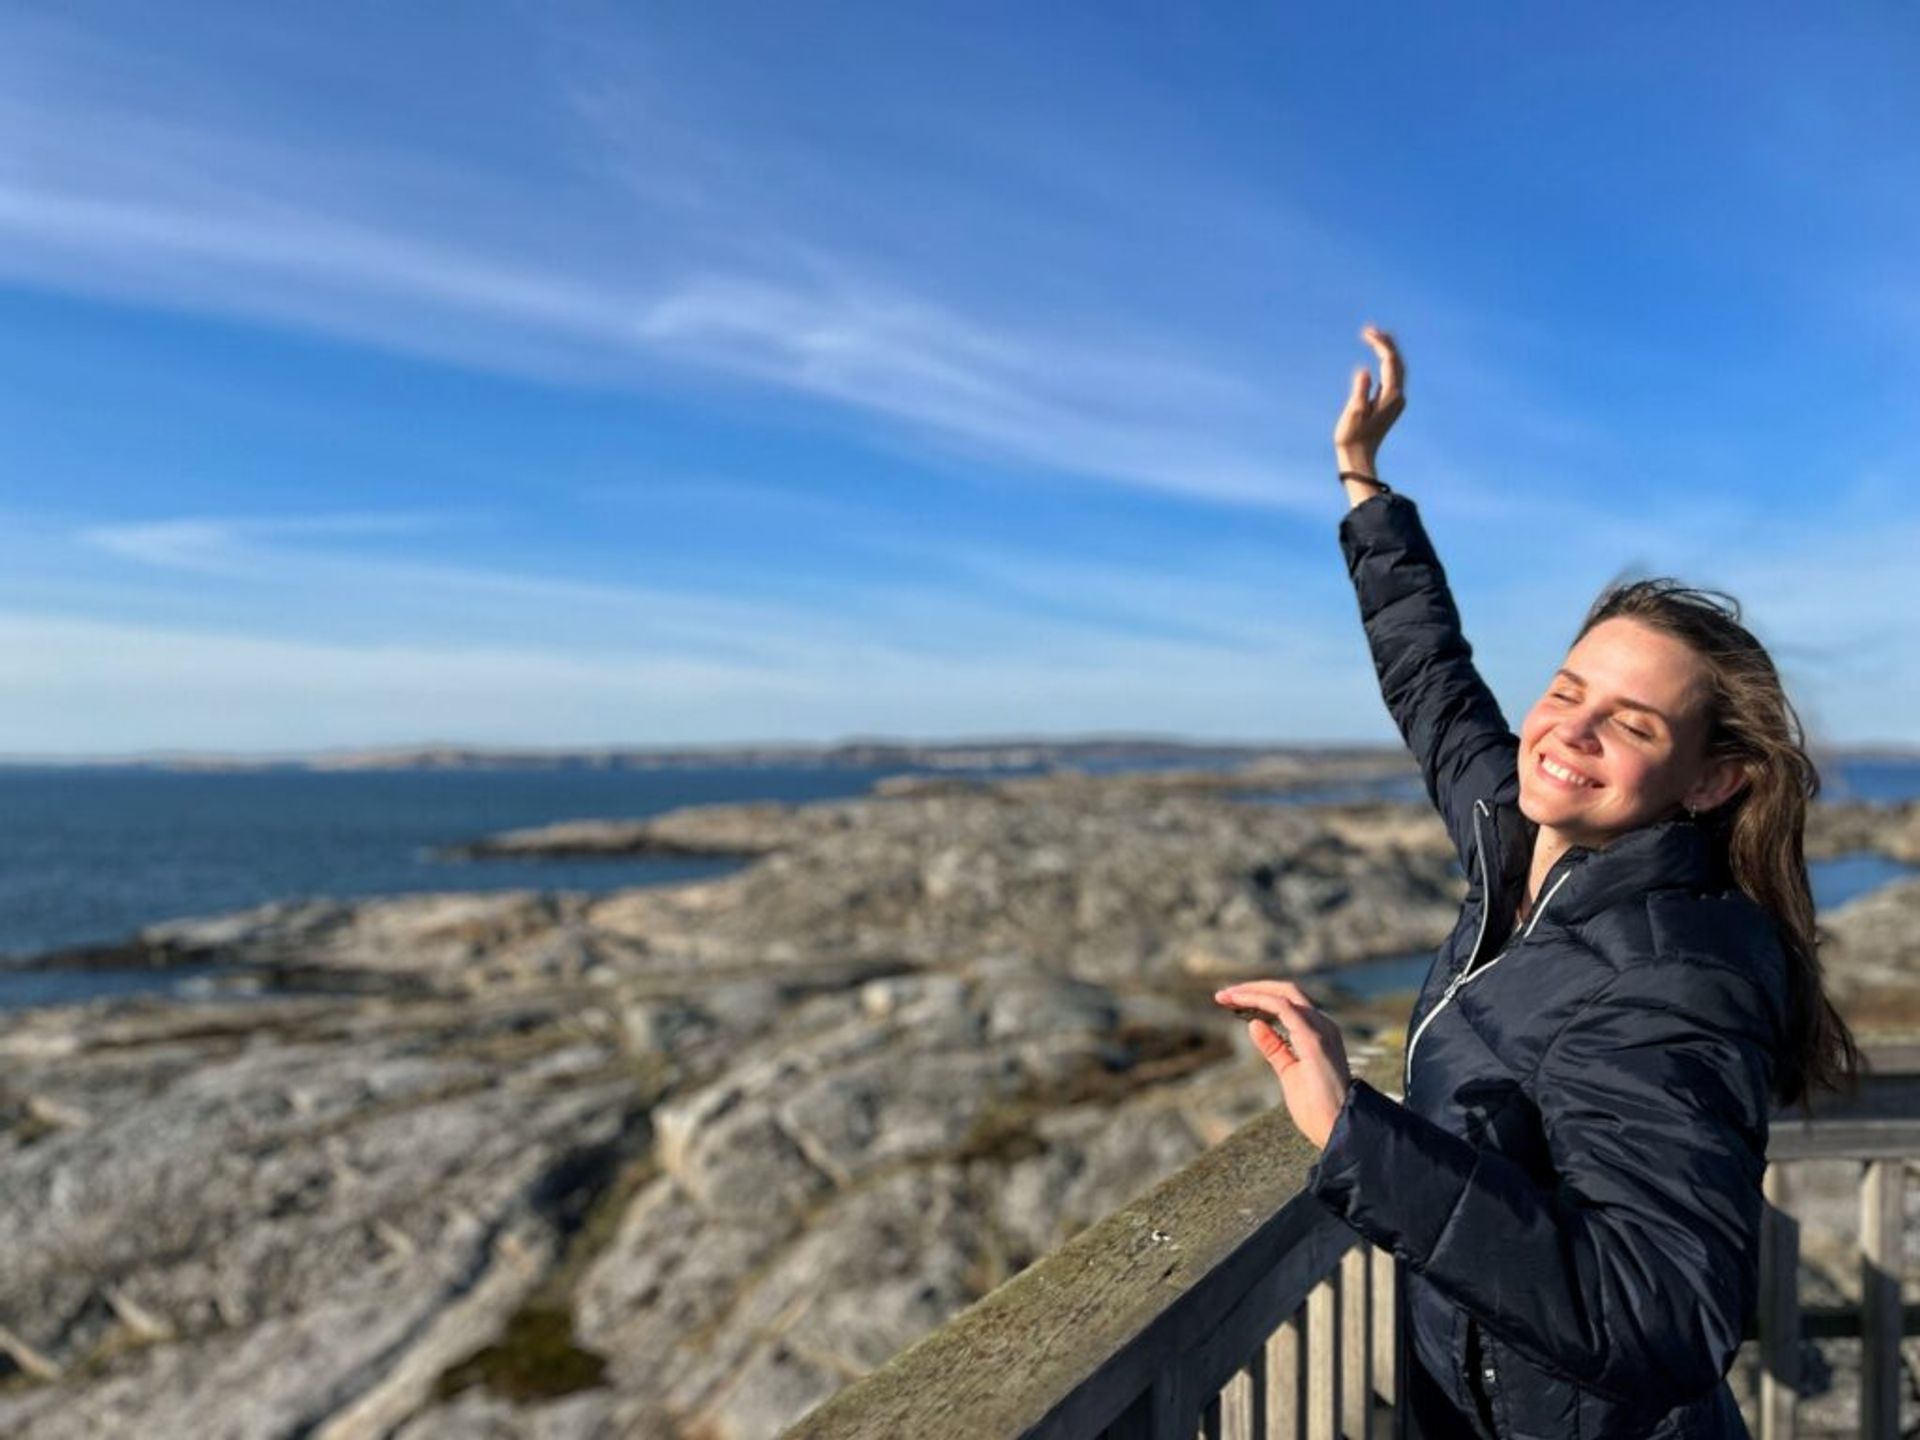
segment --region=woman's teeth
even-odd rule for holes
[[[1542,755],[1540,759],[1540,766],[1548,775],[1564,784],[1572,785],[1578,788],[1592,788],[1593,782],[1584,779]]]

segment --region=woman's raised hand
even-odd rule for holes
[[[1376,476],[1376,458],[1380,443],[1405,407],[1404,393],[1405,367],[1391,334],[1369,325],[1359,333],[1378,355],[1382,371],[1378,390],[1370,392],[1371,375],[1365,364],[1356,368],[1348,401],[1336,424],[1333,437],[1339,468]]]
[[[1249,1019],[1250,1037],[1279,1080],[1283,1096],[1295,1125],[1315,1147],[1323,1150],[1353,1082],[1339,1024],[1316,1008],[1297,984],[1290,981],[1250,981],[1227,986],[1215,994],[1215,1002],[1231,1009],[1260,1011],[1271,1020]],[[1285,1034],[1285,1040],[1270,1027],[1276,1023]]]

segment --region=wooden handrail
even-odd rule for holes
[[[791,1440],[1024,1437],[1070,1440],[1182,1437],[1274,1433],[1248,1424],[1254,1381],[1269,1392],[1266,1414],[1308,1419],[1310,1435],[1367,1432],[1376,1395],[1391,1403],[1399,1333],[1384,1344],[1376,1328],[1393,1304],[1394,1263],[1301,1191],[1316,1154],[1277,1104],[1140,1198],[1086,1230],[810,1413],[787,1433]],[[1920,1046],[1869,1051],[1869,1074],[1855,1103],[1827,1106],[1810,1124],[1794,1113],[1772,1118],[1760,1302],[1749,1336],[1762,1342],[1762,1437],[1786,1440],[1792,1433],[1802,1327],[1797,1292],[1798,1225],[1784,1207],[1783,1162],[1847,1157],[1863,1162],[1864,1415],[1897,1401],[1898,1341],[1907,1317],[1899,1302],[1900,1177],[1905,1159],[1920,1155]],[[1400,1057],[1390,1051],[1360,1073],[1397,1076]]]
[[[906,1434],[925,1440],[979,1440],[985,1436],[1087,1436],[1100,1433],[1145,1392],[1155,1391],[1166,1408],[1195,1415],[1245,1357],[1207,1346],[1227,1324],[1250,1345],[1294,1311],[1358,1238],[1346,1225],[1300,1191],[1316,1155],[1280,1106],[1257,1117],[1142,1197],[1072,1238],[868,1376],[832,1397],[787,1433],[796,1440],[894,1440]]]

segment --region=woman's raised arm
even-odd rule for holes
[[[1411,500],[1361,476],[1377,477],[1377,447],[1404,406],[1404,367],[1391,336],[1370,326],[1361,333],[1382,357],[1383,377],[1378,395],[1369,396],[1367,368],[1356,371],[1352,392],[1334,431],[1335,449],[1352,504],[1340,524],[1340,537],[1384,700],[1406,744],[1420,766],[1428,794],[1444,820],[1464,870],[1472,877],[1477,842],[1472,820],[1475,801],[1511,799],[1507,786],[1517,787],[1517,740],[1478,672],[1443,570]]]

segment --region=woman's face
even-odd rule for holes
[[[1524,718],[1520,736],[1520,809],[1530,820],[1561,832],[1569,842],[1599,848],[1625,832],[1679,813],[1680,806],[1711,809],[1738,788],[1740,774],[1733,762],[1703,763],[1709,679],[1703,663],[1681,642],[1628,618],[1616,617],[1597,624],[1574,646],[1542,696]]]

